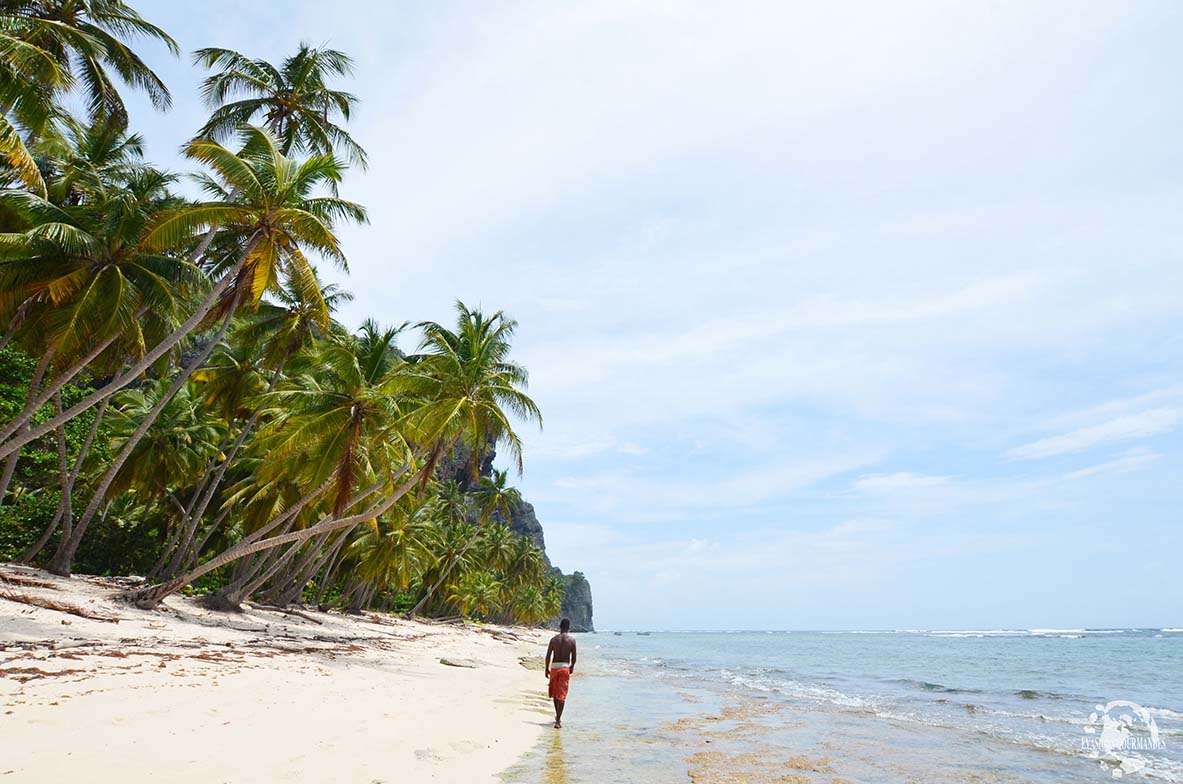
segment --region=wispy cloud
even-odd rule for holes
[[[1069,472],[1063,475],[1064,480],[1072,481],[1110,473],[1123,473],[1140,469],[1160,459],[1162,455],[1154,450],[1143,448],[1137,448],[1099,464]]]
[[[539,497],[549,499],[573,494],[583,499],[582,512],[600,515],[610,512],[615,516],[625,513],[631,521],[685,519],[687,515],[724,509],[739,510],[786,498],[813,485],[874,463],[880,456],[875,454],[851,454],[807,459],[785,460],[706,477],[697,481],[631,469],[617,469],[599,472],[563,475],[553,481],[550,489],[540,489]]]
[[[637,456],[646,454],[648,450],[635,442],[619,442],[612,440],[599,440],[595,441],[574,443],[568,442],[552,443],[540,446],[531,446],[526,449],[526,456],[532,460],[574,461],[608,453]]]
[[[1016,460],[1031,460],[1084,451],[1099,446],[1118,442],[1151,437],[1171,431],[1183,423],[1183,409],[1159,408],[1109,420],[1098,424],[1080,428],[1060,435],[1042,439],[1008,450],[1005,454],[1006,458]]]
[[[907,472],[899,472],[891,474],[872,474],[861,477],[854,482],[855,489],[861,492],[877,495],[885,494],[906,493],[946,488],[950,486],[950,478],[946,476],[928,476]]]

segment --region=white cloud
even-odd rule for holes
[[[1082,479],[1102,474],[1119,473],[1124,473],[1140,469],[1160,459],[1161,455],[1153,450],[1142,448],[1138,448],[1127,452],[1112,459],[1096,465],[1066,473],[1062,478],[1069,481]]]
[[[525,448],[526,458],[530,460],[544,460],[564,462],[580,460],[609,453],[614,453],[619,455],[640,456],[647,454],[649,450],[641,445],[631,441],[619,442],[612,440],[600,440],[585,442],[573,442],[562,440],[546,439],[544,444],[531,444]]]
[[[782,461],[717,475],[697,481],[632,469],[620,469],[598,472],[566,475],[554,480],[551,487],[535,489],[532,498],[555,501],[567,496],[578,496],[581,500],[579,507],[584,514],[622,516],[631,521],[677,520],[699,512],[729,509],[738,511],[777,499],[783,499],[814,484],[873,463],[879,455],[857,454]]]
[[[1098,424],[1080,428],[1064,434],[1043,439],[1008,450],[1004,457],[1019,460],[1030,460],[1083,451],[1102,445],[1123,441],[1151,437],[1171,431],[1183,422],[1183,409],[1159,408],[1117,418]]]
[[[950,484],[950,478],[945,476],[928,476],[907,472],[900,472],[891,474],[871,474],[863,476],[855,481],[854,486],[858,491],[875,495],[907,493],[947,488]]]

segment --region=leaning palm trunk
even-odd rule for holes
[[[216,494],[229,467],[246,440],[260,420],[262,413],[261,408],[254,411],[243,427],[223,460],[203,477],[196,495],[197,501],[195,509],[187,510],[182,523],[184,527],[184,535],[170,564],[162,573],[167,578],[173,577],[186,566],[200,523],[210,503]],[[286,355],[272,376],[265,394],[274,392],[286,360]]]
[[[166,583],[130,592],[126,596],[142,608],[154,608],[161,600],[199,577],[245,556],[294,542],[306,541],[322,534],[342,529],[377,517],[389,510],[399,499],[423,481],[427,465],[415,472],[410,480],[399,486],[390,494],[360,513],[343,517],[331,516],[306,529],[248,543],[243,541],[195,569]],[[398,471],[392,479],[397,480],[410,470],[410,465],[406,465]]]
[[[413,615],[417,614],[425,607],[431,598],[448,577],[456,565],[476,542],[480,536],[479,528],[478,530],[459,552],[449,562],[444,571],[434,584],[429,588],[425,594],[409,613]]]
[[[239,604],[253,592],[261,582],[272,574],[279,565],[284,554],[277,549],[272,549],[243,560],[236,567],[232,582],[208,597],[204,604],[211,609],[237,609]],[[288,521],[279,531],[279,536],[288,533],[295,526],[295,519]],[[295,545],[293,549],[298,549],[299,545]],[[259,579],[261,573],[263,578]]]
[[[38,363],[30,380],[25,404],[19,416],[23,418],[34,416],[39,406],[34,405],[45,374],[52,361],[55,351],[55,346],[51,345]],[[0,477],[0,504],[6,496],[20,456],[20,449],[10,455],[4,465],[3,471]]]
[[[19,561],[28,563],[45,545],[64,519],[66,520],[65,536],[69,536],[72,520],[72,514],[70,470],[65,430],[64,425],[56,431],[59,473],[62,489],[62,496],[52,521],[39,538],[22,555]],[[60,394],[55,397],[55,411],[60,413],[62,406]]]
[[[297,542],[281,555],[269,569],[248,584],[244,590],[244,594],[247,598],[252,595],[274,578],[274,581],[282,586],[286,586],[296,579],[295,575],[306,564],[306,560],[301,560],[295,567],[290,569],[284,574],[279,574],[280,570],[288,566],[306,543]],[[319,537],[314,541],[307,544],[308,554],[314,557],[328,534]]]
[[[187,382],[194,370],[205,362],[218,344],[223,340],[242,296],[242,289],[237,289],[217,332],[196,357],[185,366],[171,385],[141,422],[110,467],[92,496],[89,503],[69,538],[64,538],[49,566],[49,571],[62,576],[70,576],[74,557],[90,522],[101,506],[111,485],[128,459],[165,407]]]
[[[5,349],[14,338],[16,333],[26,316],[30,300],[25,300],[17,309],[10,321],[2,337],[0,337],[0,350]]]
[[[210,609],[234,610],[242,599],[242,591],[249,582],[268,562],[266,558],[255,558],[240,561],[230,584],[207,596],[203,601]],[[293,527],[296,517],[303,508],[327,491],[336,479],[332,476],[315,490],[305,495],[294,505],[265,525],[253,532],[237,544],[250,544],[260,539],[281,525],[280,534],[286,534]],[[376,491],[379,486],[373,486],[364,492],[362,499]],[[186,571],[192,571],[195,566]]]
[[[56,430],[59,474],[62,485],[62,496],[58,507],[61,513],[61,519],[65,521],[64,535],[69,536],[72,532],[72,519],[73,515],[71,494],[69,485],[70,471],[65,426],[63,425]],[[55,397],[55,413],[61,413],[63,406],[60,391]]]
[[[252,239],[241,253],[234,266],[222,276],[187,320],[125,372],[60,414],[20,434],[14,435],[19,428],[28,421],[29,417],[19,417],[0,430],[0,440],[7,439],[0,447],[0,458],[5,457],[26,444],[70,420],[129,385],[167,353],[183,341],[204,319],[242,270],[257,241]],[[91,350],[90,355],[92,360],[114,341],[114,336],[105,341],[102,350]],[[43,392],[42,398],[41,404],[49,399]]]
[[[346,611],[353,614],[359,614],[369,607],[377,590],[377,584],[362,581],[353,595]]]
[[[196,565],[201,553],[208,542],[217,531],[221,525],[229,516],[234,507],[226,506],[218,515],[214,520],[201,538],[196,541],[185,561],[184,568],[189,569]]]
[[[100,403],[91,426],[85,439],[80,447],[73,466],[62,487],[62,497],[51,524],[46,528],[37,541],[22,553],[18,562],[25,564],[30,563],[44,548],[63,521],[65,524],[63,536],[71,536],[73,524],[72,495],[75,486],[98,431],[109,402],[109,398]],[[56,403],[56,414],[61,412],[60,394]],[[59,433],[64,433],[64,425],[59,429]]]
[[[260,577],[249,586],[249,595],[260,594],[265,602],[283,606],[277,598],[291,591],[293,585],[302,588],[303,582],[300,578],[307,568],[310,561],[314,561],[321,552],[328,535],[323,535],[310,542],[293,544],[284,554],[282,558],[265,575]]]
[[[216,454],[208,460],[201,479],[190,496],[186,505],[180,505],[174,498],[174,504],[178,506],[180,517],[174,524],[171,520],[168,528],[170,532],[168,539],[157,560],[148,574],[149,579],[155,579],[159,578],[173,557],[175,552],[179,545],[186,527],[186,523],[192,518],[192,514],[199,501],[206,484],[211,479],[217,458],[217,454],[222,454],[229,439],[228,434],[219,445]]]
[[[333,573],[337,566],[346,541],[346,537],[342,537],[330,555],[325,566],[320,578],[320,583],[315,602],[318,606],[322,604],[329,587]]]
[[[273,581],[273,585],[270,589],[270,597],[274,605],[283,606],[296,602],[302,598],[306,587],[311,579],[327,562],[333,558],[343,542],[347,540],[352,528],[337,532],[337,542],[330,548],[324,549],[332,535],[327,533],[311,544],[304,556],[288,574],[281,575]]]
[[[120,335],[116,334],[109,337],[91,347],[89,351],[77,360],[74,364],[54,377],[53,383],[42,389],[32,404],[33,409],[23,409],[20,415],[6,423],[0,430],[0,441],[4,441],[20,431],[25,427],[40,408],[77,376],[114,343]],[[139,319],[147,309],[142,309],[135,315]],[[49,431],[42,431],[37,437]],[[5,443],[5,448],[9,445]]]
[[[274,550],[269,550],[240,561],[236,568],[231,583],[206,597],[203,603],[211,609],[222,610],[236,610],[239,604],[275,573],[277,563],[284,555]],[[346,508],[351,509],[379,490],[381,485],[373,485],[353,498]],[[292,513],[279,531],[279,535],[285,535],[295,526],[296,518]],[[299,542],[291,548],[292,555],[301,548]],[[265,578],[258,578],[259,573],[265,573]],[[331,480],[321,487],[327,487]]]

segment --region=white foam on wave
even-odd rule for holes
[[[1076,639],[1092,635],[1123,634],[1126,630],[1114,629],[1070,629],[1037,628],[1024,630],[1018,629],[958,630],[938,630],[923,632],[932,637],[961,638],[1010,637],[1053,637],[1069,639]]]
[[[719,672],[727,682],[733,685],[765,693],[778,693],[792,698],[861,710],[872,710],[878,705],[876,701],[847,694],[825,686],[786,679],[767,678],[758,672],[747,675],[724,669]]]

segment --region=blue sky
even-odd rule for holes
[[[1183,5],[1167,2],[801,4],[632,2],[434,4],[341,2],[203,2],[201,9],[163,0],[135,4],[189,50],[214,44],[277,60],[303,39],[347,50],[359,61],[353,89],[364,101],[350,129],[372,155],[369,173],[351,175],[342,193],[369,206],[372,225],[343,231],[355,297],[343,320],[448,320],[453,299],[509,312],[521,322],[517,348],[547,422],[543,433],[528,432],[523,492],[536,506],[554,563],[589,575],[601,628],[964,628],[1183,625],[1179,572],[1183,453],[1183,305],[1180,59]],[[180,168],[174,150],[203,120],[194,68],[142,45],[177,95],[170,115],[135,111],[154,160]]]

